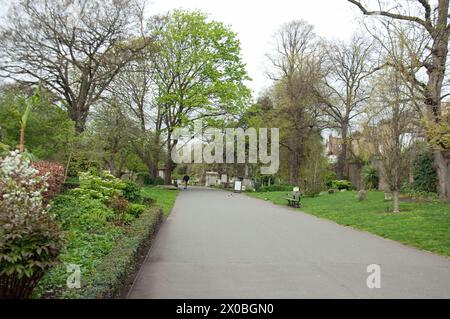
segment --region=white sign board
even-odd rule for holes
[[[234,191],[240,192],[242,188],[242,182],[240,181],[235,181],[234,187]]]

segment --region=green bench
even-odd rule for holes
[[[301,202],[301,194],[298,187],[294,187],[294,188],[290,197],[288,197],[284,198],[288,201],[288,205],[297,208],[299,208],[301,205],[300,200]]]

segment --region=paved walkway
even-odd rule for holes
[[[129,294],[129,298],[450,298],[450,259],[414,249],[386,239],[338,225],[285,207],[279,206],[243,195],[205,188],[191,188],[180,193],[171,214],[161,228]],[[366,284],[367,268],[371,264],[381,265],[381,288],[369,289]]]

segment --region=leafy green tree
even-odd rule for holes
[[[131,122],[124,114],[117,100],[113,99],[102,104],[97,110],[93,118],[92,124],[88,129],[88,135],[93,147],[97,150],[99,159],[109,170],[114,176],[119,177],[123,174],[128,156],[131,153],[129,128],[131,127]]]
[[[169,156],[177,143],[172,137],[175,128],[187,125],[195,119],[215,119],[228,117],[240,112],[247,104],[251,93],[242,81],[249,79],[240,55],[240,44],[236,34],[222,23],[214,21],[208,21],[206,14],[198,11],[184,11],[176,10],[159,20],[153,28],[152,36],[156,41],[158,47],[156,52],[152,57],[154,72],[154,81],[157,88],[157,104],[165,126],[166,150]],[[168,155],[166,163],[165,183],[170,183],[174,164]]]
[[[25,149],[39,159],[46,159],[60,161],[65,161],[67,154],[67,144],[71,142],[74,136],[74,124],[69,118],[66,112],[52,103],[51,95],[45,92],[41,92],[38,100],[33,103],[32,108],[27,119],[26,132]],[[0,117],[2,120],[0,126],[0,144],[8,145],[10,149],[16,148],[19,143],[21,125],[22,117],[27,107],[27,95],[23,90],[7,90],[0,98]]]

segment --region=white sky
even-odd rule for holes
[[[147,11],[148,15],[165,13],[173,9],[199,9],[209,14],[211,19],[220,21],[230,26],[233,31],[237,33],[241,43],[243,61],[246,63],[248,72],[253,81],[246,84],[254,91],[255,98],[263,88],[268,87],[272,82],[264,75],[270,66],[265,55],[272,49],[272,37],[275,31],[284,23],[296,19],[303,19],[315,26],[318,35],[330,39],[340,39],[345,40],[351,37],[352,33],[358,28],[357,19],[362,16],[359,11],[346,0],[201,0],[148,0],[148,6]],[[0,19],[7,9],[9,0],[0,0]]]
[[[243,59],[247,66],[247,70],[253,81],[247,84],[256,95],[264,88],[269,86],[271,82],[265,75],[269,67],[265,54],[269,52],[272,47],[272,34],[284,23],[296,19],[303,19],[315,26],[318,35],[330,39],[340,39],[344,40],[349,39],[358,26],[357,20],[361,15],[354,6],[345,0],[219,0],[149,0],[147,9],[149,14],[164,13],[170,10],[179,8],[188,9],[199,9],[209,14],[211,19],[220,21],[230,26],[233,31],[237,33],[241,43]]]

